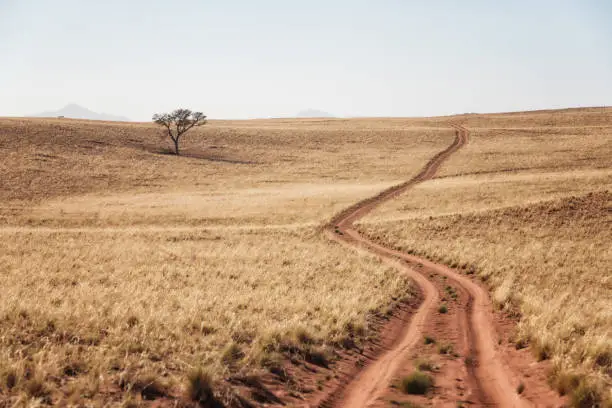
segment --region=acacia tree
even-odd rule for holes
[[[193,112],[188,109],[178,109],[170,113],[156,114],[153,117],[153,121],[166,129],[168,135],[174,143],[175,151],[176,156],[180,154],[179,145],[180,137],[194,127],[206,124],[206,116],[201,112]]]

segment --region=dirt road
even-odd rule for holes
[[[366,407],[381,404],[381,397],[389,394],[391,382],[408,367],[414,367],[414,350],[422,346],[424,334],[437,333],[442,337],[450,338],[463,359],[449,359],[445,369],[436,376],[436,390],[429,400],[436,406],[457,406],[459,400],[474,406],[520,407],[548,405],[552,394],[545,387],[537,384],[530,388],[539,391],[531,393],[529,399],[517,392],[517,385],[520,381],[500,355],[500,341],[496,332],[492,306],[487,291],[471,279],[447,267],[385,247],[359,233],[353,224],[380,204],[405,192],[415,185],[434,177],[442,163],[468,142],[469,132],[464,127],[456,126],[456,138],[449,147],[432,158],[419,174],[407,182],[384,191],[378,195],[358,203],[335,217],[325,231],[333,240],[375,254],[385,261],[398,267],[415,281],[422,291],[424,300],[393,346],[383,351],[347,384],[323,405],[338,407]],[[447,300],[443,287],[454,293],[449,317],[438,312],[442,299]]]

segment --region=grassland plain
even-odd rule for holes
[[[360,222],[359,231],[381,242],[404,251],[433,259],[478,275],[490,286],[497,305],[520,316],[516,334],[512,340],[518,348],[531,341],[540,359],[552,358],[555,368],[550,379],[560,392],[571,393],[575,406],[590,406],[598,401],[612,400],[612,255],[610,248],[612,225],[611,210],[612,194],[612,108],[466,116],[463,123],[471,130],[470,143],[441,167],[438,178],[416,186],[410,193],[380,207]]]
[[[429,158],[452,142],[453,132],[441,120],[329,120],[214,122],[186,137],[183,157],[169,156],[159,130],[149,124],[101,123],[72,120],[0,119],[0,127],[0,271],[2,294],[0,301],[0,406],[143,404],[150,399],[175,403],[191,383],[191,398],[201,398],[210,376],[217,396],[230,400],[229,383],[239,375],[257,375],[271,370],[277,372],[288,357],[298,362],[308,358],[324,364],[339,346],[361,341],[371,334],[371,316],[385,313],[398,301],[411,295],[410,283],[374,258],[360,257],[322,237],[318,228],[339,210],[415,174]],[[295,395],[301,392],[299,384],[291,386]]]

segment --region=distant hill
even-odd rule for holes
[[[296,117],[301,118],[333,118],[334,116],[329,113],[323,111],[312,109],[308,109],[300,112],[296,115]]]
[[[70,104],[56,111],[48,111],[33,115],[33,117],[57,117],[62,116],[66,118],[81,119],[108,121],[130,121],[130,119],[126,117],[112,115],[104,113],[97,113],[76,104]]]

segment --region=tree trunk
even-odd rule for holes
[[[179,151],[179,143],[178,139],[174,139],[176,140],[172,140],[174,141],[175,149],[175,154],[178,156],[180,154]]]

